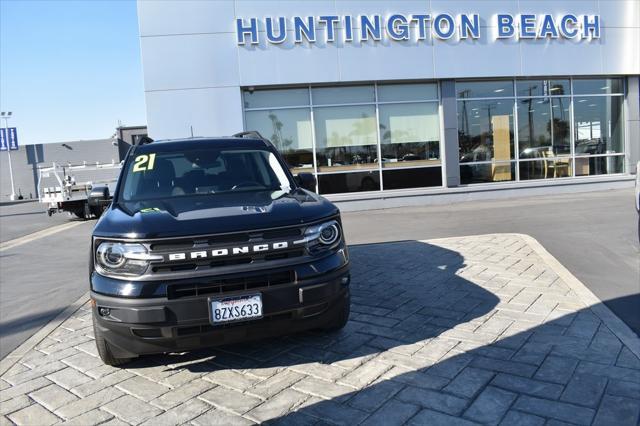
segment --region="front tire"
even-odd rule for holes
[[[340,301],[341,305],[336,316],[337,317],[332,318],[328,324],[324,328],[325,331],[337,331],[345,327],[348,322],[350,314],[350,293],[347,293],[344,298]]]
[[[113,356],[113,355],[109,347],[108,341],[104,337],[102,332],[97,325],[94,312],[94,314],[92,314],[92,318],[95,340],[98,353],[102,361],[107,365],[115,367],[123,365],[131,361],[134,358],[120,358]]]

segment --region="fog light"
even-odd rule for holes
[[[350,282],[350,276],[346,276],[341,278],[341,284],[344,286],[348,285]]]
[[[110,315],[110,309],[108,308],[101,307],[97,309],[99,310],[98,311],[99,315],[105,317]]]

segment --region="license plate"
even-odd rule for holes
[[[211,321],[213,325],[218,324],[251,319],[257,319],[263,317],[262,306],[262,301],[260,293],[255,295],[246,296],[224,299],[210,300]]]

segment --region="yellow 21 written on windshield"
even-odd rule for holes
[[[140,155],[135,158],[133,170],[134,173],[142,171],[151,170],[154,168],[155,158],[156,154],[154,153],[148,155],[144,154],[145,155]]]

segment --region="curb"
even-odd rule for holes
[[[576,277],[539,243],[536,239],[529,235],[517,233],[495,233],[491,234],[482,234],[470,235],[462,237],[451,237],[423,240],[420,241],[432,243],[439,241],[445,241],[454,238],[476,237],[483,236],[514,236],[522,238],[561,279],[566,283],[569,288],[575,292],[578,297],[603,323],[634,355],[640,359],[640,338],[584,284]]]
[[[0,377],[27,353],[43,340],[67,319],[82,307],[89,300],[89,293],[88,291],[74,302],[59,313],[38,331],[0,361]]]
[[[86,223],[85,221],[75,221],[51,227],[50,228],[34,232],[30,234],[20,237],[4,242],[0,243],[0,252],[25,244],[34,240],[52,235],[77,226],[81,224]]]
[[[0,201],[0,206],[8,206],[20,204],[25,204],[31,202],[36,202],[39,200],[37,199],[24,199],[22,200],[4,201]]]
[[[552,255],[534,238],[525,234],[510,234],[517,235],[524,239],[531,247],[577,295],[580,300],[585,303],[590,310],[608,327],[610,331],[620,339],[636,357],[640,358],[640,338],[590,290]]]

